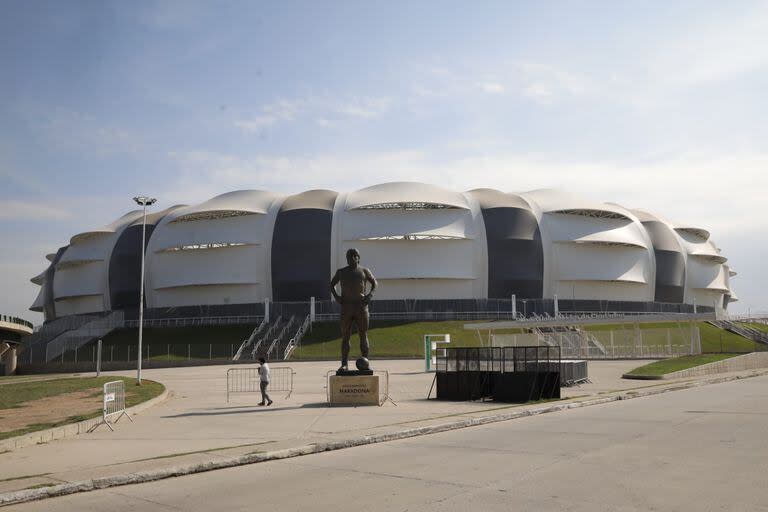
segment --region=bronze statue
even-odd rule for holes
[[[340,371],[348,370],[348,356],[350,348],[349,341],[353,322],[357,325],[360,344],[361,357],[357,362],[358,370],[369,370],[368,358],[369,346],[367,335],[369,320],[368,305],[377,286],[377,282],[370,270],[359,265],[360,259],[360,253],[354,248],[346,251],[347,266],[337,270],[330,283],[332,295],[341,306],[340,320],[342,337],[342,354]],[[341,283],[341,296],[337,293],[336,286]],[[366,283],[370,283],[370,291],[366,294]]]

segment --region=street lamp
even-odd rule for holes
[[[139,322],[138,345],[137,380],[136,385],[141,385],[142,342],[143,326],[143,312],[144,290],[145,254],[146,213],[147,206],[154,204],[157,199],[144,196],[137,196],[132,199],[143,208],[141,263],[140,292],[139,301]]]

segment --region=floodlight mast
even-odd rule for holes
[[[147,206],[154,204],[157,199],[144,196],[137,196],[132,199],[143,208],[142,237],[141,252],[141,264],[140,285],[139,308],[139,322],[138,345],[137,370],[137,380],[136,385],[141,385],[142,344],[143,326],[143,312],[144,290],[145,259],[146,217]]]

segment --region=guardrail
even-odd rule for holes
[[[250,367],[248,368],[230,368],[227,372],[227,402],[230,402],[230,394],[255,393],[260,393],[260,376],[258,372],[258,368]],[[292,367],[270,367],[270,382],[267,392],[287,392],[286,399],[292,394],[294,385],[294,377],[295,373]]]
[[[461,312],[456,311],[452,312],[434,312],[426,311],[424,312],[370,312],[370,318],[377,320],[494,320],[499,319],[514,320],[513,312],[487,311]],[[315,315],[316,321],[329,321],[338,320],[340,313],[325,313]]]
[[[256,323],[263,319],[263,316],[251,315],[253,316],[232,316],[198,317],[168,318],[156,319],[144,319],[143,327],[179,327],[192,326],[215,325],[238,325]],[[139,320],[125,320],[122,326],[126,328],[138,328],[139,324]]]
[[[32,323],[23,319],[17,317],[6,315],[0,315],[0,321],[13,324],[20,325],[26,327],[30,329],[35,329]]]

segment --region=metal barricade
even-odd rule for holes
[[[230,402],[230,394],[247,393],[260,393],[260,376],[258,372],[258,367],[248,367],[246,368],[231,368],[227,370],[227,402]],[[268,392],[287,392],[286,399],[292,394],[294,385],[294,377],[295,373],[292,367],[270,367],[270,383],[268,388]]]
[[[103,385],[103,413],[102,422],[94,426],[91,431],[95,430],[100,424],[105,424],[113,431],[112,423],[116,423],[122,416],[126,416],[131,422],[134,422],[126,410],[125,393],[125,384],[123,380],[108,382]],[[109,421],[116,416],[115,421]]]

